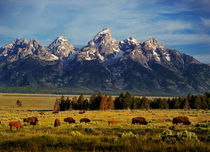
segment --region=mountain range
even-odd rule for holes
[[[129,91],[135,94],[144,95],[170,95],[185,94],[190,92],[195,93],[202,93],[210,90],[210,66],[202,63],[190,56],[173,49],[165,48],[163,44],[159,44],[157,38],[151,38],[142,43],[138,41],[132,36],[119,42],[113,38],[109,28],[106,28],[95,35],[93,39],[89,41],[87,45],[81,48],[77,48],[70,44],[65,37],[60,36],[47,47],[42,46],[35,38],[29,41],[24,38],[18,38],[6,45],[0,48],[0,91],[3,92],[7,91],[12,92],[39,92],[62,93],[70,93],[83,92],[88,93],[99,92],[103,92],[115,94],[124,91]]]

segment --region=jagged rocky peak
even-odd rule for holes
[[[116,55],[116,53],[120,52],[119,45],[118,41],[112,38],[112,36],[109,28],[106,28],[104,29],[96,34],[96,35],[92,40],[88,42],[88,45],[83,48],[82,48],[80,53],[78,53],[77,60],[83,60],[81,59],[88,60],[94,60],[96,59],[102,61],[106,60]]]
[[[75,49],[73,45],[68,42],[67,38],[64,37],[64,36],[60,36],[50,44],[47,49],[48,49],[48,51],[55,55],[61,59],[62,59],[66,58],[75,53],[74,49]]]
[[[106,28],[104,29],[96,34],[96,35],[93,40],[95,42],[100,42],[102,38],[111,39],[112,37],[111,32],[109,28]]]
[[[119,45],[118,41],[112,38],[111,32],[109,28],[105,28],[96,35],[93,40],[97,49],[98,49],[100,54],[106,58],[108,58],[114,54],[116,53],[114,52],[118,52],[120,51],[119,46]]]
[[[40,44],[39,43],[36,39],[32,39],[29,41],[24,38],[17,38],[9,44],[6,45],[2,47],[0,53],[0,57],[5,57],[7,61],[11,62],[16,61],[23,58],[31,56],[32,57],[36,57],[42,60],[49,61],[57,60],[58,58],[54,55],[46,51],[45,47]]]
[[[127,51],[128,49],[132,50],[136,47],[140,46],[140,43],[132,36],[124,40],[119,42],[120,49],[124,51]]]
[[[93,47],[95,46],[95,42],[92,40],[88,42],[88,46]]]
[[[147,40],[143,43],[143,47],[147,49],[157,50],[156,49],[158,48],[163,49],[164,47],[164,45],[162,44],[158,44],[158,42],[157,38],[151,38]]]

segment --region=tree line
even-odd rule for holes
[[[191,94],[193,93],[189,93],[186,97],[184,96],[169,98],[156,98],[138,97],[132,96],[131,93],[127,92],[126,93],[122,93],[118,96],[113,99],[112,95],[108,95],[100,93],[96,94],[92,94],[90,98],[89,99],[85,98],[83,94],[82,94],[77,98],[75,95],[71,100],[69,97],[65,98],[66,97],[62,96],[58,99],[56,99],[56,101],[54,105],[54,111],[77,110],[98,110],[119,109],[209,109],[210,107],[210,92],[206,92],[202,95],[199,94],[195,95]]]

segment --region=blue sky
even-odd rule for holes
[[[201,61],[205,63],[210,63],[210,0],[0,0],[0,47],[8,43],[17,37],[24,37],[28,39],[35,38],[44,45],[47,45],[60,35],[66,36],[71,44],[76,45],[85,45],[92,39],[94,35],[105,27],[110,27],[114,39],[121,40],[133,35],[138,41],[142,42],[151,37],[155,37],[168,48],[173,48],[193,56]]]

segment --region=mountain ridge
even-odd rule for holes
[[[210,90],[210,67],[206,64],[202,63],[190,56],[173,49],[165,48],[163,44],[159,44],[157,38],[151,38],[141,43],[132,36],[118,42],[112,36],[109,28],[105,28],[94,36],[92,40],[89,41],[87,45],[79,49],[73,46],[65,37],[61,36],[57,37],[47,48],[43,47],[36,39],[32,39],[29,41],[23,38],[18,38],[10,43],[0,48],[0,72],[3,73],[0,77],[0,86],[17,87],[21,86],[26,87],[40,87],[52,89],[61,88],[76,89],[88,92],[100,91],[107,92],[119,92],[127,90],[138,94],[146,94],[150,93],[155,94],[177,94],[191,92],[198,93],[208,91]]]

